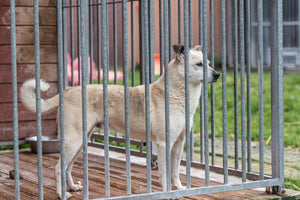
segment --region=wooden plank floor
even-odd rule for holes
[[[37,155],[29,152],[21,152],[19,155],[20,173],[23,178],[20,181],[20,190],[21,199],[38,199],[37,172]],[[89,154],[89,198],[91,199],[104,197],[105,192],[104,187],[105,182],[104,173],[104,158],[101,156]],[[9,171],[13,169],[14,160],[12,151],[8,153],[0,153],[0,200],[7,200],[14,199],[14,180],[9,178]],[[44,195],[44,200],[53,199],[57,199],[55,188],[54,170],[59,154],[43,154],[43,173]],[[111,196],[117,196],[126,195],[126,185],[125,162],[117,159],[110,159],[110,170],[111,192]],[[242,191],[229,192],[198,196],[181,198],[179,199],[198,199],[227,200],[246,199],[257,199],[267,196],[264,192],[256,190],[246,190]],[[146,167],[138,164],[132,164],[132,169],[131,173],[132,177],[132,193],[135,194],[146,193]],[[82,155],[76,160],[73,169],[72,174],[75,182],[80,181],[83,183],[83,160]],[[153,193],[161,190],[159,183],[157,170],[152,170],[152,183]],[[204,186],[204,179],[192,178],[192,187]],[[79,192],[71,192],[75,196],[71,199],[83,199],[83,191]],[[185,178],[182,174],[181,179],[184,185],[185,183]],[[211,182],[211,185],[220,184],[215,182]]]

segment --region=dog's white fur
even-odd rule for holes
[[[183,53],[185,48],[181,45],[174,45],[175,57],[169,64],[169,99],[170,121],[171,173],[172,184],[179,189],[183,189],[179,176],[179,167],[185,139],[185,102],[184,59]],[[67,88],[64,92],[65,132],[65,155],[67,183],[70,191],[77,191],[82,189],[82,186],[74,184],[71,174],[72,167],[76,158],[82,149],[82,115],[81,86]],[[158,161],[160,181],[164,191],[166,190],[166,165],[165,122],[165,78],[163,74],[157,81],[150,85],[150,118],[151,140],[156,142],[157,148]],[[130,137],[145,141],[145,86],[129,87],[130,123]],[[199,102],[203,77],[203,55],[201,50],[201,46],[196,46],[189,51],[189,77],[190,81],[189,85],[190,103],[190,124],[193,125],[193,117]],[[116,132],[125,133],[124,86],[112,85],[108,85],[108,107],[109,129]],[[87,117],[88,137],[90,136],[94,127],[103,128],[103,89],[102,85],[87,85]],[[20,92],[21,99],[25,106],[33,112],[36,112],[35,95],[35,80],[28,80],[23,85]],[[42,113],[50,112],[59,108],[59,94],[47,100],[41,99],[41,109]],[[61,198],[61,160],[59,159],[55,169],[57,193]],[[217,81],[219,74],[208,66],[208,83]],[[41,80],[40,85],[41,91],[46,91],[50,87],[47,83]],[[59,126],[59,111],[56,118]],[[71,197],[71,193],[67,193],[67,198]]]

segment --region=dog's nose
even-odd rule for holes
[[[219,73],[215,71],[214,70],[213,75],[214,79],[216,80],[220,77],[220,73]]]

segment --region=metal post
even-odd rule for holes
[[[65,137],[64,116],[64,79],[63,54],[64,49],[63,44],[63,2],[64,1],[61,0],[57,1],[57,37],[58,41],[57,42],[58,64],[58,73],[59,95],[59,105],[60,109],[59,110],[60,122],[59,128],[60,126],[60,145],[61,173],[61,189],[62,199],[66,200],[66,174],[65,153]]]
[[[15,200],[20,200],[20,190],[19,169],[19,156],[18,125],[18,105],[17,84],[17,62],[16,55],[17,57],[16,50],[16,29],[15,8],[15,2],[14,0],[10,0],[10,8],[11,30],[11,58],[12,76],[12,80],[13,102],[13,127],[14,155],[14,176],[15,174],[14,180],[15,186],[14,184],[15,194]]]
[[[83,144],[83,152],[84,172],[84,199],[88,199],[88,160],[87,139],[87,107],[87,93],[86,86],[88,82],[88,28],[88,3],[86,2],[81,2],[80,11],[80,19],[81,25],[80,29],[82,38],[81,37],[81,42],[82,64],[82,116],[82,122]]]
[[[36,90],[36,111],[37,127],[36,125],[37,131],[37,143],[38,163],[38,188],[39,200],[43,199],[43,176],[42,155],[42,136],[41,115],[41,104],[40,83],[40,52],[39,31],[39,7],[38,0],[34,0],[34,36],[35,56],[35,70]]]
[[[184,10],[184,47],[185,45],[184,52],[184,57],[185,77],[185,123],[186,143],[186,150],[187,148],[186,155],[186,187],[189,188],[191,187],[191,175],[190,171],[191,165],[191,157],[189,149],[190,149],[190,126],[191,128],[190,121],[190,115],[189,88],[189,45],[189,30],[188,5],[188,1],[184,0],[184,6],[183,4]]]
[[[223,158],[224,178],[224,184],[228,184],[228,159],[227,148],[228,150],[227,143],[228,138],[227,133],[227,93],[226,72],[226,23],[225,25],[226,19],[225,20],[226,12],[225,8],[226,4],[226,0],[222,0],[221,9],[221,22],[222,26],[221,29],[222,49],[222,101],[223,111],[222,109],[223,116],[222,114],[223,120]]]
[[[271,32],[273,33],[271,36],[271,67],[271,97],[272,129],[272,177],[280,180],[280,185],[273,187],[273,192],[276,193],[281,194],[282,190],[284,186],[284,153],[283,130],[283,72],[282,47],[283,43],[282,18],[282,0],[271,0]]]

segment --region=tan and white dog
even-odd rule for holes
[[[185,138],[185,94],[184,63],[184,46],[180,45],[174,45],[175,57],[169,64],[169,94],[170,128],[171,176],[172,185],[179,189],[183,189],[179,176],[179,169]],[[65,152],[66,174],[67,183],[70,191],[77,191],[82,189],[82,186],[74,183],[71,174],[72,167],[77,156],[82,150],[82,115],[81,86],[67,88],[64,92],[65,128]],[[165,78],[163,74],[157,81],[150,85],[150,120],[151,140],[156,142],[157,146],[158,163],[160,182],[165,192],[166,188],[166,160],[165,127]],[[189,51],[189,66],[190,124],[193,125],[193,117],[199,102],[203,80],[203,60],[202,47],[197,45]],[[146,136],[145,123],[145,85],[129,88],[130,124],[130,137],[144,141]],[[108,108],[109,130],[125,134],[124,88],[124,86],[114,85],[108,85]],[[103,113],[103,85],[87,85],[87,119],[88,137],[90,137],[94,127],[103,128],[104,124]],[[21,99],[25,106],[31,111],[36,112],[35,95],[35,80],[28,80],[23,85],[20,93]],[[44,113],[53,111],[59,108],[59,95],[57,95],[47,100],[41,99],[41,112]],[[61,160],[59,159],[55,169],[57,193],[61,198]],[[220,74],[208,66],[208,83],[216,82]],[[41,80],[40,85],[42,91],[48,90],[49,86],[47,83]],[[56,117],[59,126],[59,112]],[[67,198],[72,196],[69,192]]]

